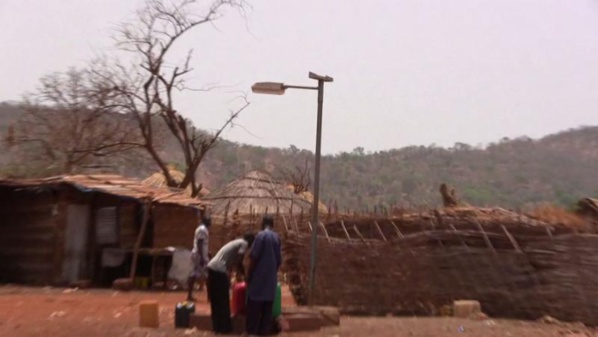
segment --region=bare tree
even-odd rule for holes
[[[290,168],[280,168],[282,179],[291,183],[292,184],[294,193],[298,194],[304,192],[309,191],[311,183],[311,172],[308,158],[306,158],[303,166],[299,165],[295,165],[292,169]]]
[[[116,38],[118,46],[133,54],[134,66],[128,67],[118,62],[113,63],[103,62],[95,63],[94,72],[112,84],[113,91],[117,96],[113,103],[134,117],[142,138],[142,146],[160,168],[168,185],[172,187],[187,188],[190,184],[193,197],[198,194],[202,186],[196,182],[196,171],[207,153],[214,147],[221,134],[239,115],[249,104],[244,96],[240,97],[242,103],[238,109],[232,111],[222,126],[213,133],[200,132],[191,121],[183,117],[175,106],[175,94],[180,91],[197,90],[186,85],[186,75],[192,71],[191,62],[192,51],[188,51],[186,59],[178,64],[170,62],[167,58],[173,47],[182,37],[195,28],[206,24],[210,24],[221,17],[227,8],[242,10],[246,7],[244,0],[217,0],[212,2],[206,10],[197,9],[198,2],[191,0],[174,0],[168,3],[158,0],[147,0],[143,9],[137,12],[136,19],[131,23],[122,25]],[[158,125],[165,125],[168,132],[175,138],[184,158],[184,178],[177,183],[168,169],[168,164],[154,142]]]
[[[92,73],[84,69],[71,68],[67,71],[54,73],[41,78],[39,88],[33,93],[26,95],[21,107],[23,112],[19,119],[10,127],[4,137],[4,141],[9,148],[16,148],[22,160],[30,164],[37,163],[45,172],[60,173],[72,173],[78,171],[82,166],[96,163],[101,158],[129,150],[140,145],[136,139],[137,132],[131,119],[115,112],[115,107],[105,103],[111,100],[112,93],[106,82],[99,81]]]

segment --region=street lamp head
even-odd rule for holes
[[[283,83],[273,82],[259,82],[254,84],[251,88],[253,93],[262,94],[279,95],[283,95],[285,92],[286,87]]]
[[[333,78],[329,76],[324,76],[316,74],[312,72],[309,72],[309,75],[308,75],[310,79],[314,79],[319,81],[328,82],[332,82],[333,80]]]

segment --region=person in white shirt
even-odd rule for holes
[[[194,236],[193,247],[191,256],[193,267],[188,279],[188,292],[187,301],[195,301],[192,295],[196,280],[200,279],[200,282],[205,282],[206,270],[206,266],[209,261],[209,255],[208,251],[209,243],[209,228],[211,224],[211,219],[209,215],[204,215],[201,222],[195,231]]]
[[[250,233],[246,233],[243,237],[229,242],[222,247],[209,262],[207,266],[208,272],[208,297],[210,300],[212,324],[213,331],[216,333],[225,334],[232,332],[232,325],[230,309],[230,299],[229,295],[230,287],[230,278],[231,272],[235,269],[243,278],[245,273],[243,263],[243,259],[245,255],[251,248],[254,238],[254,234]]]

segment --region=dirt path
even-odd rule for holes
[[[25,337],[42,336],[46,337],[97,336],[129,336],[132,327],[138,326],[138,304],[144,300],[157,300],[160,304],[160,322],[162,327],[172,327],[174,305],[185,297],[182,293],[155,293],[135,292],[125,293],[108,290],[74,291],[67,289],[58,289],[18,288],[4,287],[0,292],[0,336],[20,336]],[[209,312],[204,299],[198,306],[198,311]]]
[[[35,288],[4,286],[0,288],[0,336],[23,337],[147,337],[195,336],[211,336],[211,333],[173,329],[173,309],[176,303],[184,298],[184,294],[175,292],[160,293],[156,292],[117,292],[110,290],[79,290],[51,288]],[[284,334],[295,337],[362,337],[395,337],[406,336],[433,337],[456,336],[471,337],[476,336],[537,337],[560,336],[598,336],[588,329],[526,322],[497,320],[477,321],[446,318],[361,318],[343,317],[341,327],[325,329],[317,333]],[[145,300],[157,300],[160,304],[160,319],[161,327],[157,329],[138,329],[138,303]],[[204,293],[198,294],[199,300],[197,307],[198,312],[209,312]],[[285,291],[283,298],[284,305],[293,305],[289,293]],[[569,335],[577,331],[580,335]]]

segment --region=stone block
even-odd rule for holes
[[[340,324],[340,313],[337,307],[327,307],[321,306],[323,307],[314,307],[314,309],[318,311],[322,316],[324,318],[324,322],[323,322],[325,326],[339,326]]]
[[[299,306],[295,307],[291,307],[283,308],[282,315],[286,318],[293,317],[297,315],[310,316],[321,319],[322,321],[322,326],[336,326],[340,325],[340,313],[338,308],[329,306]]]
[[[285,320],[288,325],[288,332],[297,332],[314,331],[319,330],[324,325],[323,321],[320,317],[309,315],[298,314],[289,317],[285,317]]]
[[[281,316],[278,320],[274,320],[274,331],[296,332],[307,331],[314,331],[326,326],[338,326],[340,323],[340,313],[337,307],[323,306],[315,306],[311,307],[305,306],[299,306],[295,307],[283,307]],[[200,331],[212,331],[212,326],[211,315],[198,313],[190,315],[190,328],[194,328]],[[235,334],[242,334],[245,330],[245,323],[246,321],[244,316],[232,317],[233,329]]]
[[[159,307],[157,301],[144,301],[139,304],[139,326],[142,327],[159,328]]]
[[[457,300],[459,301],[454,301],[453,306],[453,313],[454,317],[464,318],[468,318],[476,314],[481,313],[481,306],[479,302],[474,300]]]
[[[195,328],[199,331],[212,331],[213,329],[212,324],[211,315],[207,314],[192,314],[190,317],[190,328]],[[231,318],[233,327],[233,333],[238,334],[242,334],[245,330],[245,325],[246,321],[244,316],[237,316]]]

